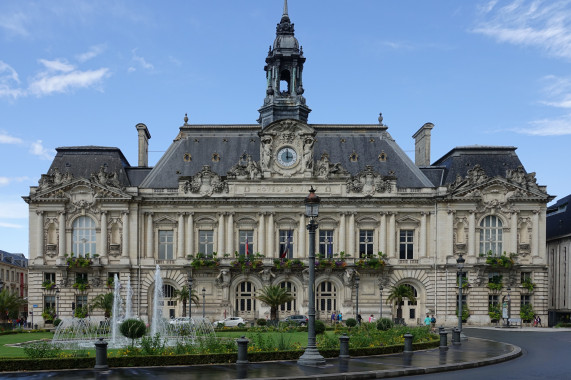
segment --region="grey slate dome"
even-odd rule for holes
[[[297,39],[292,35],[278,35],[274,41],[273,48],[274,49],[278,49],[282,50],[279,52],[284,53],[284,49],[291,49],[298,53],[299,49],[299,43]]]

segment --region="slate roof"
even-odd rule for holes
[[[515,152],[517,148],[512,146],[466,146],[454,148],[431,165],[432,168],[437,167],[442,167],[443,171],[440,183],[432,182],[436,185],[446,185],[455,181],[457,175],[465,177],[468,171],[476,165],[480,165],[488,177],[494,177],[499,176],[505,178],[507,169],[516,169],[520,166],[524,167]],[[430,176],[433,181],[438,180],[438,175],[431,174]],[[422,170],[427,173],[427,169]]]
[[[72,147],[60,147],[56,149],[57,153],[53,161],[47,174],[51,174],[56,167],[62,174],[69,172],[76,178],[84,178],[89,179],[92,173],[98,173],[101,167],[105,165],[108,173],[118,172],[118,179],[122,186],[130,186],[130,182],[125,169],[131,166],[119,148],[113,147],[91,146],[74,146]]]
[[[11,253],[1,250],[0,251],[0,260],[1,262],[24,268],[28,267],[28,259],[21,253]]]
[[[546,233],[547,241],[562,237],[571,235],[571,195],[568,195],[547,208],[546,227]]]

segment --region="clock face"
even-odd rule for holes
[[[298,157],[297,153],[293,148],[287,147],[283,147],[285,148],[280,149],[277,154],[277,162],[281,165],[285,167],[290,167],[294,165],[297,161]]]

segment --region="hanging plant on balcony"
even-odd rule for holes
[[[471,285],[470,285],[467,278],[463,276],[462,279],[462,289],[465,290],[469,289]],[[459,285],[459,279],[457,276],[456,284],[457,288]]]
[[[506,252],[499,256],[495,256],[490,249],[486,255],[486,264],[487,264],[494,268],[502,268],[511,269],[515,263],[515,259],[518,255],[514,253],[507,254]]]
[[[76,268],[86,268],[90,267],[93,263],[89,253],[88,253],[83,257],[76,257],[74,253],[72,251],[71,255],[69,255],[65,254],[66,259],[66,263],[69,269]]]
[[[106,281],[106,287],[109,289],[113,289],[114,287],[114,278],[112,277],[108,277]]]
[[[56,287],[56,283],[49,280],[47,280],[42,283],[42,287],[47,290],[51,290],[55,288]]]
[[[365,269],[383,269],[386,264],[386,260],[387,256],[381,252],[378,252],[378,254],[373,254],[364,258],[362,258],[356,261],[355,264],[357,267]]]
[[[502,316],[501,311],[501,309],[499,305],[489,305],[488,312],[490,318],[492,322],[496,322],[500,320]]]
[[[339,255],[335,254],[330,258],[325,257],[321,254],[317,255],[315,263],[315,267],[319,269],[341,269],[346,267],[345,257],[349,257],[344,252],[340,252]]]
[[[84,291],[88,289],[89,287],[88,281],[77,279],[75,283],[71,286],[74,288],[80,291]]]
[[[291,259],[284,258],[280,259],[274,259],[274,265],[275,269],[300,269],[304,268],[304,264],[301,260],[297,259]]]
[[[217,252],[212,252],[212,256],[208,256],[202,253],[197,253],[196,256],[188,255],[187,258],[191,261],[190,265],[195,269],[202,268],[214,268],[219,266],[219,259],[215,256],[217,256]]]
[[[491,277],[487,285],[487,286],[490,290],[497,291],[501,291],[501,290],[503,287],[503,281],[502,283],[503,276],[495,276]]]
[[[522,287],[526,289],[530,292],[533,292],[536,285],[534,282],[532,282],[531,278],[525,278],[522,282]]]
[[[241,255],[235,252],[236,260],[232,261],[231,264],[232,268],[244,270],[249,269],[255,269],[262,266],[263,262],[262,260],[264,256],[259,253],[256,253],[252,255]]]

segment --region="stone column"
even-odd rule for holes
[[[225,222],[224,213],[219,213],[218,231],[218,235],[216,251],[220,256],[221,257],[223,256],[224,252],[225,228],[224,224]]]
[[[352,256],[350,257],[355,257],[355,213],[351,211],[349,218],[349,226],[348,247],[348,254]]]
[[[344,251],[346,251],[346,220],[345,213],[341,213],[340,215],[339,230],[339,249],[338,247],[339,252]]]
[[[447,231],[453,231],[454,221],[456,211],[451,209],[446,210],[448,214],[447,223]],[[452,255],[454,251],[453,248],[453,239],[451,234],[448,243],[444,248],[446,255]]]
[[[263,212],[261,212],[257,215],[259,215],[258,228],[258,245],[257,249],[262,255],[266,255],[267,251],[266,246],[265,233],[265,217]],[[256,251],[256,249],[253,250]]]
[[[64,257],[66,249],[66,229],[65,222],[66,218],[65,211],[60,211],[59,214],[59,232],[58,251],[59,257]]]
[[[184,219],[185,213],[183,212],[179,212],[178,215],[177,241],[177,258],[179,259],[183,259],[184,257]]]
[[[153,213],[148,211],[147,216],[147,231],[146,235],[147,240],[146,255],[147,258],[153,258],[154,251],[153,220]]]
[[[275,234],[274,217],[274,213],[270,211],[268,219],[268,241],[267,243],[268,251],[267,255],[264,256],[272,258],[274,257],[274,249],[275,243],[274,238]]]
[[[189,212],[188,214],[187,231],[186,236],[187,234],[187,254],[193,255],[194,253],[194,222],[193,218],[194,212]]]
[[[427,256],[426,243],[427,239],[426,238],[426,227],[427,229],[426,218],[427,212],[421,212],[421,219],[420,223],[419,240],[420,240],[419,245],[419,257],[425,257]]]
[[[36,244],[37,244],[36,255],[36,257],[40,257],[39,258],[43,257],[44,253],[44,235],[45,237],[46,233],[44,230],[44,224],[43,211],[36,210],[37,227]]]
[[[517,211],[512,211],[511,216],[511,223],[510,221],[511,227],[510,229],[511,233],[511,237],[510,242],[511,240],[511,246],[510,248],[511,252],[516,253],[518,252],[518,224],[517,226],[518,215]]]
[[[300,258],[304,258],[306,257],[305,252],[305,239],[306,233],[305,218],[305,214],[301,212],[299,221],[298,240],[298,246],[297,255],[296,257]]]
[[[392,212],[389,215],[389,227],[388,248],[388,256],[391,257],[397,257],[395,248],[396,246],[396,231],[395,214],[396,213]]]
[[[540,210],[533,210],[533,216],[532,221],[533,227],[532,242],[532,257],[536,257],[540,255],[539,246],[540,237],[539,220]]]
[[[379,241],[379,246],[378,248],[382,253],[386,254],[386,213],[382,212],[380,214]]]
[[[235,250],[234,247],[234,222],[233,220],[234,212],[229,212],[228,214],[227,227],[226,238],[227,236],[226,243],[226,251],[232,256]]]
[[[475,239],[476,235],[475,216],[475,210],[469,210],[468,227],[468,245],[467,250],[468,256],[475,256],[475,243],[476,245]],[[459,230],[457,233],[461,233]]]
[[[129,212],[125,210],[122,214],[122,225],[123,223],[122,232],[123,232],[122,239],[122,257],[124,258],[128,258],[129,256]]]
[[[108,231],[107,212],[108,211],[102,211],[101,214],[101,227],[100,231],[101,237],[101,246],[99,250],[100,256],[102,257],[106,257],[107,255],[108,239],[107,229]]]

